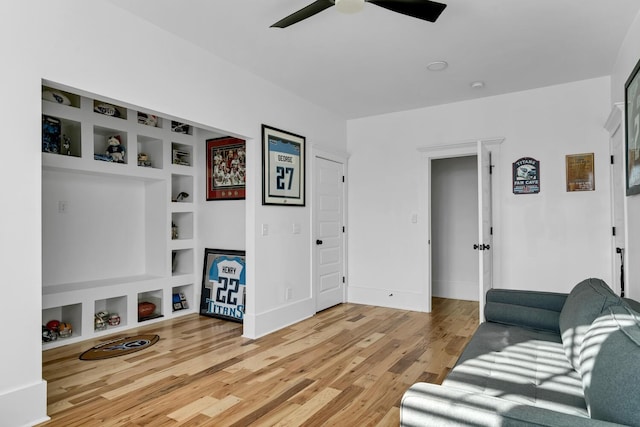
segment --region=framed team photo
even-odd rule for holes
[[[204,256],[200,308],[200,315],[220,318],[243,323],[246,303],[246,282],[245,251],[213,249],[205,248]]]
[[[245,199],[246,167],[246,144],[244,140],[231,137],[211,139],[206,141],[206,164],[207,168],[206,173],[207,178],[206,193],[206,197],[207,201],[216,200]]]
[[[305,206],[305,137],[294,134],[267,126],[262,124],[263,148],[262,152],[263,170],[263,205]]]

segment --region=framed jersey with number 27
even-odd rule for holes
[[[200,307],[200,314],[212,317],[217,317],[243,323],[246,301],[246,281],[245,252],[236,250],[222,250],[205,248]]]
[[[300,136],[264,125],[262,125],[263,192],[262,205],[278,205],[305,206],[305,137]]]

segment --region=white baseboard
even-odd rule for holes
[[[29,385],[19,389],[6,392],[0,395],[0,427],[23,427],[32,426],[50,420],[46,413],[47,407],[47,382],[43,380],[35,384]]]
[[[347,300],[351,303],[371,305],[392,308],[415,311],[426,312],[428,307],[427,296],[419,293],[401,292],[394,290],[376,289],[348,285]]]
[[[258,338],[313,316],[315,313],[315,304],[313,299],[306,299],[301,301],[297,301],[285,306],[257,314],[254,316],[245,316],[245,328],[243,332],[243,337],[254,339]]]

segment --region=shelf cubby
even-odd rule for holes
[[[193,147],[189,145],[172,142],[172,163],[175,165],[185,166],[192,167],[192,155]]]
[[[194,249],[177,249],[172,251],[172,276],[176,276],[190,274],[194,274]]]
[[[58,340],[63,340],[71,338],[77,338],[82,336],[82,303],[76,303],[72,304],[44,309],[42,311],[42,324],[45,325],[52,320],[58,320],[58,321],[71,324],[72,330],[71,336],[66,338],[58,338]]]
[[[153,128],[162,128],[163,120],[161,117],[148,113],[137,111],[137,120],[138,124]]]
[[[142,318],[138,316],[138,322],[140,322],[155,319],[163,316],[163,292],[161,288],[156,290],[143,292],[138,293],[137,298],[138,304],[145,302],[149,302],[155,305],[155,311],[150,315]]]
[[[163,169],[163,141],[160,139],[142,135],[138,135],[137,140],[137,163],[139,167],[147,167],[159,169]]]
[[[66,155],[77,157],[81,157],[81,123],[76,121],[49,115],[42,114],[42,151],[53,154]]]
[[[172,239],[174,240],[193,239],[193,212],[172,212]],[[174,235],[173,227],[175,226],[177,229]]]
[[[103,116],[127,120],[127,108],[114,104],[110,102],[98,100],[97,99],[93,101],[93,110],[96,114],[105,115]]]
[[[96,300],[94,304],[94,314],[103,311],[108,313],[109,317],[114,314],[118,315],[120,319],[119,325],[107,325],[107,330],[125,326],[127,325],[127,296],[119,296],[105,299]]]
[[[108,161],[107,150],[109,146],[108,140],[112,137],[119,137],[120,143],[124,150],[124,158],[123,162],[116,162],[119,163],[128,163],[129,152],[128,151],[127,132],[115,129],[107,128],[99,126],[94,126],[94,159],[99,160]]]
[[[193,176],[189,175],[171,174],[171,198],[172,202],[183,203],[191,203],[193,200]],[[188,195],[178,200],[178,196],[182,193],[186,193]]]
[[[42,87],[42,99],[47,102],[54,104],[64,105],[75,108],[80,108],[81,105],[80,96],[76,94],[44,85]]]
[[[176,286],[172,287],[172,311],[174,312],[183,310],[187,310],[194,307],[193,297],[194,293],[194,288],[193,284],[186,284],[188,285]]]

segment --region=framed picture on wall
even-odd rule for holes
[[[262,140],[263,196],[262,205],[305,206],[305,137],[294,134],[267,126],[262,124]]]
[[[211,139],[206,141],[206,153],[207,159],[206,164],[207,168],[206,172],[207,180],[206,190],[207,196],[207,201],[216,200],[245,199],[246,167],[246,144],[244,140],[231,137]]]
[[[625,84],[625,100],[626,136],[625,147],[627,156],[626,173],[626,192],[627,196],[640,193],[640,77],[639,73],[640,67],[640,59]]]
[[[566,155],[566,192],[583,191],[591,191],[595,190],[594,159],[594,153],[586,153],[582,154]]]
[[[221,318],[238,322],[243,322],[246,302],[246,282],[245,251],[213,249],[205,248],[203,266],[200,308],[200,315]]]

